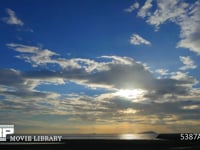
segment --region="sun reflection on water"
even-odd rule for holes
[[[120,139],[127,140],[151,140],[156,138],[156,134],[122,134],[121,135],[120,134],[118,138]]]
[[[134,134],[121,134],[120,136],[119,134],[119,139],[130,140],[136,139],[138,137]]]

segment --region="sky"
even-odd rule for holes
[[[15,124],[15,133],[47,133],[86,134],[90,133],[105,134],[137,133],[148,131],[154,131],[159,133],[196,132],[200,132],[200,68],[200,17],[200,0],[194,0],[83,0],[53,0],[49,1],[21,0],[7,0],[0,3],[0,31],[1,35],[0,42],[0,112],[1,124]]]

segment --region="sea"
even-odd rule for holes
[[[143,134],[131,134],[127,133],[129,134],[74,134],[62,135],[63,137],[61,138],[65,140],[74,139],[81,139],[79,140],[83,139],[90,140],[94,139],[103,140],[156,140],[157,134],[153,133]]]

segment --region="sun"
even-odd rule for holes
[[[126,89],[122,89],[118,90],[115,94],[115,95],[126,98],[131,99],[141,98],[143,96],[146,91],[141,89],[132,89],[134,90]]]

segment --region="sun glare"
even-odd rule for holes
[[[124,90],[126,89],[121,89],[114,94],[121,97],[123,97],[133,99],[142,97],[144,95],[145,91],[145,90],[140,89],[126,90],[128,89]]]

